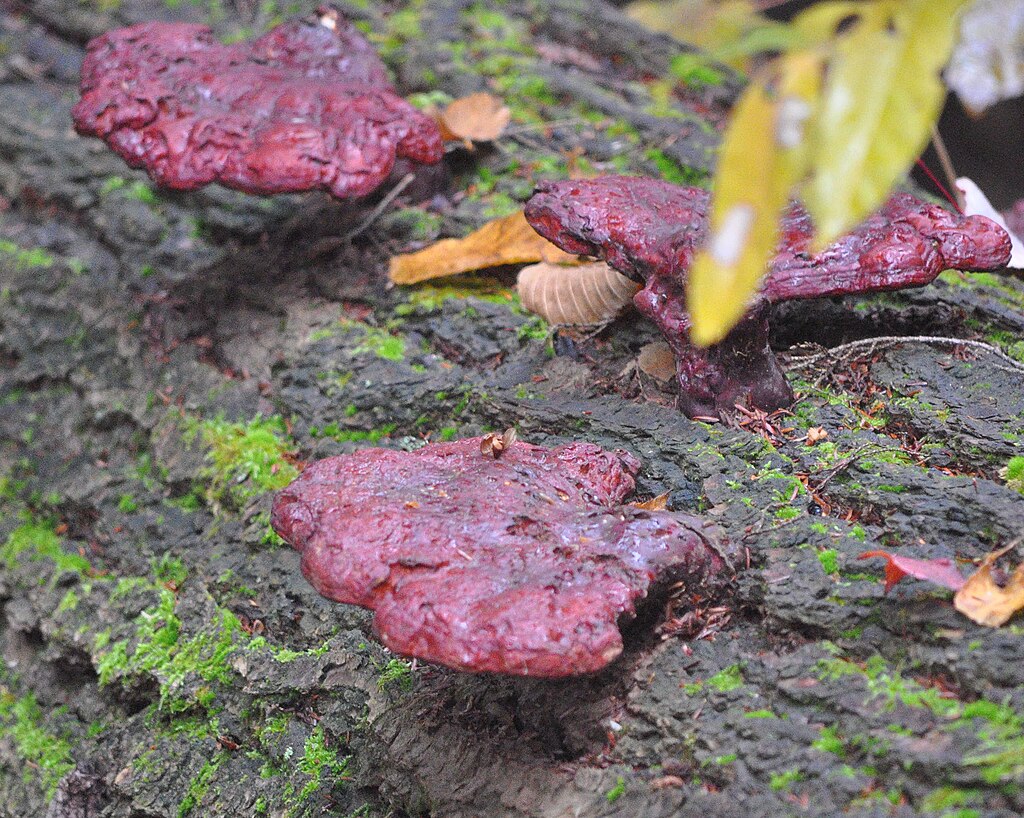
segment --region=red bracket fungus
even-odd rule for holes
[[[659,326],[676,355],[681,407],[690,417],[717,416],[739,403],[769,411],[791,404],[793,394],[768,343],[768,311],[772,302],[853,294],[927,285],[944,269],[990,270],[1005,266],[1010,254],[1010,236],[995,223],[981,216],[963,217],[905,194],[895,194],[876,214],[817,254],[810,250],[814,230],[805,209],[794,203],[784,217],[780,242],[758,297],[742,320],[721,343],[700,350],[688,341],[689,318],[685,306],[685,280],[695,252],[707,235],[708,192],[646,178],[609,176],[595,179],[542,184],[526,207],[526,217],[537,232],[568,252],[598,257],[646,286],[633,298],[637,308]]]
[[[132,167],[145,167],[155,181],[169,188],[187,190],[215,182],[249,193],[266,194],[325,189],[341,199],[369,194],[389,176],[397,156],[428,165],[442,160],[443,146],[437,123],[397,96],[387,79],[386,68],[359,32],[333,9],[321,7],[316,20],[290,20],[253,41],[226,45],[217,41],[208,26],[189,24],[150,22],[108,32],[90,42],[81,75],[82,97],[72,111],[77,132],[100,137]]]
[[[633,490],[638,461],[624,452],[609,453],[592,444],[574,443],[549,449],[517,441],[496,455],[488,438],[471,438],[449,443],[432,443],[414,452],[368,449],[319,461],[276,496],[271,525],[302,554],[302,573],[325,598],[374,609],[374,627],[382,642],[394,651],[459,669],[556,678],[599,670],[620,654],[624,646],[616,621],[634,614],[634,606],[656,581],[706,582],[727,567],[716,533],[704,521],[684,515],[620,505]]]

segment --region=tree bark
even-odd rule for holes
[[[902,344],[788,373],[799,398],[791,413],[715,426],[691,422],[674,408],[675,394],[631,364],[657,331],[633,314],[592,336],[547,333],[509,303],[507,275],[453,283],[449,289],[389,290],[383,277],[389,255],[468,230],[523,203],[537,180],[577,173],[633,172],[706,182],[721,124],[741,81],[718,65],[718,83],[690,88],[671,74],[673,59],[691,49],[638,27],[608,5],[580,0],[520,3],[427,0],[402,10],[350,2],[343,11],[366,23],[404,93],[495,91],[514,109],[513,126],[493,147],[450,154],[441,173],[425,174],[354,241],[336,242],[374,208],[312,196],[259,199],[215,188],[187,194],[158,191],[100,144],[74,135],[69,118],[84,41],[108,28],[148,19],[208,20],[224,37],[272,25],[277,10],[253,4],[43,1],[5,6],[0,68],[0,534],[0,816],[533,816],[941,814],[944,809],[1010,816],[1024,811],[1024,654],[1018,628],[980,629],[956,614],[946,597],[916,583],[885,597],[876,564],[856,561],[859,552],[884,547],[914,556],[976,559],[1024,530],[1024,497],[1000,476],[1024,437],[1024,377],[999,357],[954,347]],[[585,439],[641,458],[640,498],[669,492],[669,505],[715,519],[749,555],[725,597],[680,587],[653,599],[626,632],[626,653],[598,676],[552,682],[465,675],[400,660],[373,642],[365,612],[318,598],[267,526],[272,489],[293,463],[376,444],[395,447],[514,426],[531,443]],[[775,348],[893,334],[977,337],[1023,357],[1024,287],[1014,278],[949,273],[929,289],[861,301],[788,304],[773,319]],[[806,432],[819,426],[829,437],[811,447]]]

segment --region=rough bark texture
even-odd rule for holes
[[[703,178],[733,83],[704,89],[677,88],[675,108],[655,103],[649,85],[665,77],[677,45],[643,33],[605,6],[572,0],[533,5],[428,1],[401,11],[373,4],[360,13],[403,93],[441,89],[454,96],[492,86],[513,108],[516,126],[494,151],[448,157],[444,174],[416,182],[429,204],[398,203],[351,242],[338,243],[372,208],[311,197],[254,198],[215,188],[187,194],[156,191],[98,142],[74,136],[69,117],[84,41],[105,29],[153,18],[212,23],[221,36],[273,24],[263,3],[255,21],[217,3],[38,1],[0,14],[0,195],[0,647],[0,816],[168,816],[695,816],[1019,814],[1024,808],[1024,651],[1019,624],[982,630],[955,613],[945,595],[907,581],[884,597],[880,569],[853,558],[878,547],[919,558],[975,559],[1024,529],[1024,499],[997,476],[1024,436],[1024,381],[1000,359],[963,348],[901,344],[800,372],[793,414],[731,428],[691,422],[669,406],[675,398],[630,365],[657,330],[632,315],[598,338],[548,337],[537,322],[511,309],[501,280],[401,291],[384,287],[385,256],[444,235],[458,235],[527,199],[535,182],[582,168]],[[560,682],[475,676],[398,662],[371,638],[365,611],[325,601],[301,578],[298,555],[268,534],[271,492],[294,473],[293,460],[479,434],[516,425],[523,440],[550,445],[581,439],[638,456],[640,496],[669,492],[670,507],[713,518],[749,556],[730,593],[706,599],[668,591],[627,630],[623,655],[598,675]],[[1022,355],[1024,288],[1011,278],[944,273],[930,288],[853,304],[830,301],[782,305],[773,322],[776,349],[898,333],[983,339]],[[809,427],[824,427],[828,440],[806,446]]]

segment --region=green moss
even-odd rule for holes
[[[199,435],[203,446],[207,449],[206,460],[209,465],[199,474],[207,483],[207,498],[216,503],[231,498],[239,507],[255,496],[284,487],[298,476],[298,470],[286,456],[295,448],[287,433],[285,422],[278,415],[267,418],[258,417],[245,423],[229,422],[220,417],[212,420],[199,421],[187,419],[185,429],[185,440],[190,441]]]
[[[705,87],[721,85],[725,80],[725,75],[711,64],[708,57],[700,53],[686,53],[675,55],[670,64],[670,73],[689,87],[700,89]]]
[[[507,194],[502,192],[496,192],[489,196],[481,213],[484,218],[491,220],[505,217],[522,210],[522,204]]]
[[[180,587],[185,581],[187,574],[187,570],[182,561],[177,557],[164,553],[158,560],[154,559],[152,566],[152,572],[159,582],[171,584],[176,587]]]
[[[435,89],[427,92],[411,94],[405,99],[415,107],[420,109],[435,108],[441,108],[453,101],[453,97],[447,93],[443,91]]]
[[[365,441],[376,443],[390,436],[397,428],[397,423],[386,424],[376,429],[366,430],[341,428],[337,422],[332,422],[321,428],[314,426],[309,429],[310,436],[314,438],[330,437],[338,442],[360,442]]]
[[[786,505],[776,511],[774,515],[777,520],[786,521],[794,519],[801,516],[802,512],[794,506]]]
[[[364,337],[353,350],[353,354],[373,353],[380,358],[392,361],[402,361],[405,356],[405,339],[401,337],[392,335],[384,329],[363,324]]]
[[[839,572],[838,553],[835,549],[826,549],[818,552],[817,556],[823,570],[827,575],[833,575]]]
[[[173,712],[181,712],[196,703],[205,707],[213,699],[213,690],[201,685],[188,700],[182,697],[183,682],[191,676],[209,683],[228,683],[235,675],[227,659],[249,639],[236,616],[227,609],[220,609],[216,618],[206,626],[206,630],[189,637],[182,635],[182,623],[175,613],[176,598],[172,590],[157,588],[158,602],[139,613],[134,639],[122,640],[108,646],[101,646],[98,638],[94,643],[94,650],[98,655],[96,667],[101,687],[118,679],[127,685],[135,677],[146,675],[157,679],[160,684],[160,707]]]
[[[693,168],[683,166],[659,148],[651,148],[644,152],[645,159],[653,164],[662,178],[675,184],[694,186],[699,186],[707,183],[707,178],[704,173]]]
[[[836,679],[847,676],[859,676],[864,679],[869,697],[883,699],[884,709],[893,710],[897,704],[916,709],[929,711],[944,722],[944,729],[950,731],[969,730],[977,736],[978,745],[964,756],[963,765],[977,768],[982,780],[991,784],[1015,780],[1024,774],[1024,718],[1010,706],[983,699],[968,703],[945,697],[937,688],[925,687],[890,668],[881,655],[873,655],[862,665],[838,656],[818,662],[817,673],[821,679]],[[884,753],[888,748],[879,739],[876,746],[864,746],[865,750],[874,754]]]
[[[51,254],[42,248],[23,249],[13,242],[8,240],[0,240],[0,259],[12,265],[19,270],[48,269],[54,265],[55,259]]]
[[[120,496],[118,504],[118,509],[123,513],[129,514],[137,511],[139,506],[138,503],[131,494],[125,493]]]
[[[1005,305],[1019,310],[1024,304],[1024,293],[1016,286],[1011,281],[990,273],[966,273],[954,270],[947,270],[940,274],[939,280],[953,287],[966,287],[970,289],[981,289],[989,291],[998,300]]]
[[[322,726],[318,725],[306,740],[302,757],[297,764],[298,771],[309,777],[309,781],[304,785],[299,795],[299,799],[305,799],[319,789],[325,776],[329,776],[328,786],[332,786],[335,780],[343,780],[346,776],[348,757],[339,757],[336,747],[331,747]]]
[[[458,276],[446,284],[426,284],[408,289],[408,302],[397,306],[395,311],[397,315],[403,316],[418,313],[429,313],[439,311],[446,301],[473,298],[506,306],[518,310],[519,302],[515,292],[498,279],[482,276]]]
[[[606,801],[610,804],[615,802],[625,794],[626,790],[626,784],[623,777],[619,776],[615,785],[606,794]]]
[[[714,763],[722,766],[730,764],[736,761],[739,756],[735,753],[730,753],[728,754],[720,755],[714,758]]]
[[[1015,456],[1010,459],[1004,468],[1000,471],[1000,475],[1006,482],[1007,486],[1024,495],[1024,456]]]
[[[741,686],[744,682],[739,664],[734,664],[718,672],[706,680],[705,684],[710,687],[720,692],[727,692],[735,689]]]
[[[57,608],[58,612],[70,611],[75,609],[80,602],[80,598],[74,589],[68,589]]]
[[[100,195],[104,196],[117,191],[122,191],[122,196],[153,206],[159,204],[159,198],[153,187],[144,181],[138,180],[131,181],[119,176],[111,176],[106,179],[100,190]]]
[[[760,710],[755,710],[744,713],[744,718],[758,719],[771,718],[778,718],[778,715],[771,710],[765,709],[758,709]]]
[[[831,753],[840,758],[844,757],[846,753],[843,740],[838,735],[838,729],[835,725],[822,728],[819,738],[812,743],[812,747],[820,751]]]
[[[16,754],[23,762],[23,778],[27,784],[36,776],[48,799],[52,797],[61,778],[74,767],[71,755],[71,745],[66,739],[48,732],[43,725],[43,714],[34,695],[30,693],[18,698],[4,685],[0,684],[0,736],[7,736],[12,743]]]
[[[795,782],[802,780],[803,775],[796,767],[782,772],[771,775],[770,782],[770,788],[776,792],[788,789]]]
[[[412,690],[414,680],[412,672],[412,665],[409,661],[397,658],[389,660],[378,675],[377,685],[379,690],[383,690],[393,685],[404,691]]]
[[[546,322],[538,316],[534,316],[528,321],[520,326],[518,332],[518,338],[521,340],[547,340],[550,334],[550,330]]]
[[[208,790],[214,775],[227,756],[226,751],[220,751],[207,761],[196,776],[190,783],[185,796],[179,805],[177,812],[178,818],[187,818],[200,803]]]
[[[0,548],[0,563],[10,571],[22,563],[49,560],[55,565],[55,576],[65,572],[77,573],[84,576],[91,572],[90,562],[78,554],[68,553],[62,548],[60,539],[54,531],[54,524],[32,521],[27,521],[10,533],[6,541]]]

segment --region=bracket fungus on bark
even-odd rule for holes
[[[549,448],[517,442],[489,455],[487,438],[474,438],[431,444],[413,452],[368,449],[319,461],[276,496],[271,525],[302,554],[302,573],[325,598],[374,609],[374,627],[382,642],[394,651],[459,669],[556,678],[600,670],[623,651],[617,621],[634,615],[634,606],[656,582],[685,580],[699,586],[728,567],[717,532],[697,517],[621,505],[633,489],[639,462],[624,452],[607,452],[592,444],[575,443]]]
[[[1002,228],[982,216],[961,216],[903,193],[894,195],[876,214],[820,252],[812,252],[813,226],[805,210],[794,202],[784,217],[779,246],[757,297],[742,320],[723,341],[704,350],[690,344],[685,299],[686,276],[696,250],[707,236],[708,192],[648,178],[610,176],[587,180],[542,184],[525,208],[527,219],[541,235],[568,252],[599,257],[646,286],[633,298],[638,310],[656,323],[676,354],[681,408],[691,417],[718,416],[740,402],[767,411],[790,405],[793,394],[768,343],[768,313],[772,302],[854,294],[927,285],[944,269],[990,270],[1005,266],[1010,254],[1010,238]]]
[[[398,96],[388,81],[385,66],[359,32],[332,8],[320,7],[316,20],[290,20],[252,41],[226,45],[217,41],[210,27],[195,24],[148,22],[108,32],[90,42],[81,75],[82,98],[73,109],[74,124],[80,134],[100,137],[132,167],[144,167],[155,181],[168,188],[190,190],[215,182],[249,193],[268,194],[323,189],[342,199],[369,194],[389,176],[398,156],[423,164],[439,163],[444,153],[438,125]]]

